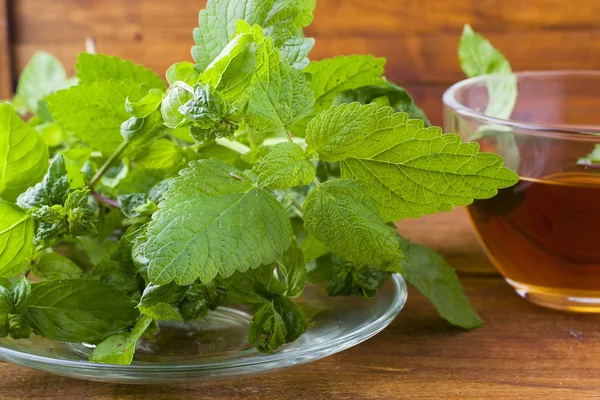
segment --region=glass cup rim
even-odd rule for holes
[[[527,71],[517,72],[510,74],[502,73],[488,74],[462,80],[454,84],[447,89],[443,96],[443,104],[448,107],[461,116],[475,119],[489,124],[500,125],[524,131],[523,134],[531,135],[535,136],[540,135],[573,139],[580,141],[587,141],[600,142],[600,125],[597,129],[589,128],[583,129],[566,125],[558,125],[523,122],[518,120],[497,118],[485,115],[484,111],[479,111],[461,104],[456,97],[458,91],[467,87],[483,83],[491,78],[498,77],[515,76],[517,79],[525,77],[549,77],[572,76],[588,76],[596,78],[600,78],[600,71],[594,70],[550,70],[546,71]]]

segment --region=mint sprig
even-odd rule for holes
[[[166,73],[166,83],[150,70],[114,56],[81,54],[76,65],[78,83],[75,87],[47,55],[32,63],[19,86],[30,88],[31,74],[57,80],[34,93],[21,89],[15,104],[26,104],[28,113],[37,113],[27,125],[8,103],[0,107],[0,277],[36,276],[36,284],[23,278],[0,281],[0,336],[26,337],[31,333],[57,340],[98,343],[90,361],[125,364],[132,362],[138,340],[159,330],[163,321],[200,320],[221,305],[240,305],[257,310],[250,325],[248,342],[267,354],[300,337],[310,325],[309,317],[296,301],[310,281],[327,281],[329,295],[373,297],[391,273],[401,273],[439,307],[440,315],[457,325],[471,329],[481,322],[467,300],[453,271],[429,249],[402,240],[389,221],[442,211],[488,197],[517,181],[497,155],[480,153],[477,146],[431,126],[408,92],[384,79],[384,60],[368,56],[344,56],[309,63],[307,56],[314,42],[301,32],[312,20],[315,0],[209,0],[195,32],[194,62],[175,62]],[[35,67],[54,64],[50,72]]]

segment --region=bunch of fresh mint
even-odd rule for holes
[[[46,53],[38,53],[24,71],[13,102],[0,104],[0,314],[0,337],[25,338],[33,334],[60,341],[96,343],[92,362],[130,364],[138,338],[155,333],[158,321],[203,319],[209,311],[223,305],[250,305],[255,311],[247,340],[266,354],[302,336],[310,322],[297,300],[308,282],[326,281],[330,295],[355,295],[370,299],[392,273],[400,273],[434,303],[441,315],[455,325],[473,329],[483,323],[468,302],[452,269],[434,251],[400,238],[391,221],[449,210],[454,206],[470,204],[474,198],[489,198],[518,180],[497,155],[480,153],[478,146],[431,126],[408,93],[382,77],[385,60],[368,56],[342,56],[310,63],[307,57],[314,43],[301,30],[312,21],[315,0],[268,0],[257,3],[245,0],[209,0],[194,34],[193,62],[176,63],[167,70],[165,82],[151,70],[116,57],[85,53],[78,56],[76,80],[68,78],[59,62]],[[17,113],[32,117],[25,123]]]

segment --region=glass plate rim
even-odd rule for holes
[[[251,357],[235,362],[230,358],[224,358],[214,362],[192,362],[177,364],[133,364],[129,365],[101,364],[88,361],[78,361],[42,356],[7,348],[0,345],[0,358],[10,362],[26,365],[22,362],[30,361],[39,364],[61,367],[110,372],[115,373],[196,371],[223,370],[273,363],[291,358],[295,358],[323,353],[332,354],[339,352],[358,344],[372,337],[387,327],[392,320],[398,315],[405,305],[407,298],[407,292],[406,283],[402,275],[396,273],[392,275],[391,281],[394,287],[394,297],[385,312],[369,324],[338,338],[334,341],[321,344],[317,346],[307,347],[287,353],[285,350],[269,355],[258,353]],[[335,349],[328,353],[327,349]]]

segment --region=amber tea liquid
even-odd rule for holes
[[[500,191],[497,197],[487,200],[479,200],[468,208],[470,216],[482,243],[497,267],[522,296],[527,297],[532,301],[554,308],[596,312],[600,312],[600,176],[590,173],[572,172],[547,176],[540,180],[524,178],[515,186]]]

